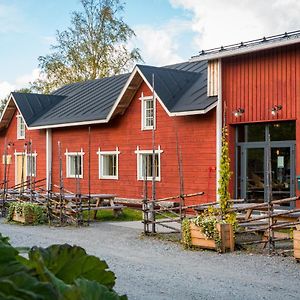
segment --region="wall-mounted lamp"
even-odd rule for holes
[[[271,110],[271,114],[274,116],[277,115],[280,110],[282,110],[282,105],[274,105]]]
[[[14,145],[14,143],[12,142],[10,142],[7,144],[7,148],[13,147]]]
[[[236,118],[242,116],[244,114],[245,110],[243,108],[239,108],[237,109],[232,112],[233,114]]]

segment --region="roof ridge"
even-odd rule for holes
[[[169,68],[166,66],[159,67],[148,65],[140,65],[138,64],[135,66],[140,67],[140,66],[143,67],[153,68],[157,69],[170,71],[175,72],[196,74],[200,74],[198,72],[192,71],[181,70],[173,68]]]

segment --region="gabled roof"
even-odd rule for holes
[[[21,112],[25,122],[29,127],[41,116],[45,114],[55,106],[64,100],[67,96],[57,95],[49,95],[29,93],[20,93],[14,92],[11,94],[15,101],[19,111]]]
[[[16,107],[22,115],[27,127],[30,127],[34,122],[38,118],[65,98],[65,96],[51,95],[47,95],[31,93],[26,93],[12,92],[1,116],[0,123],[0,129],[7,126],[11,120],[14,114]]]
[[[126,82],[130,74],[125,74],[116,76],[67,85],[55,91],[52,95],[57,96],[64,96],[63,100],[37,119],[31,126],[34,127],[63,124],[82,122],[88,122],[98,120],[105,120],[112,107]]]
[[[180,112],[199,111],[204,110],[217,101],[217,97],[207,97],[207,73],[205,67],[205,72],[200,73],[163,67],[163,68],[138,65],[138,68],[148,82],[152,84],[152,74],[154,74],[154,79],[155,91],[158,96],[159,97],[170,114]]]
[[[170,116],[196,114],[201,114],[205,113],[214,107],[217,101],[217,97],[207,97],[207,62],[188,62],[162,67],[157,67],[137,65],[131,73],[66,85],[49,95],[16,93],[12,93],[7,107],[4,111],[3,115],[7,115],[10,110],[9,118],[5,118],[6,122],[2,122],[3,116],[0,121],[0,128],[3,128],[6,123],[10,121],[11,113],[17,107],[24,119],[26,124],[29,129],[38,129],[104,123],[109,122],[111,118],[124,113],[143,81],[152,89],[152,75],[154,75],[155,81],[155,92],[161,104]]]

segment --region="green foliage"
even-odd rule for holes
[[[56,40],[56,45],[51,46],[52,53],[38,58],[41,71],[41,78],[36,81],[32,84],[33,89],[39,92],[48,93],[64,85],[75,82],[106,77],[122,73],[129,70],[135,62],[142,61],[139,49],[135,48],[129,50],[127,45],[131,38],[135,36],[134,31],[125,23],[120,15],[124,9],[123,3],[119,0],[80,0],[83,10],[80,12],[72,12],[71,25],[67,30],[61,32],[57,31]]]
[[[185,249],[188,249],[192,248],[191,232],[190,229],[190,220],[188,219],[184,219],[182,222],[182,243]]]
[[[28,259],[20,255],[17,249],[11,246],[6,238],[0,234],[0,299],[21,300],[51,300],[55,299],[62,300],[98,300],[102,299],[109,300],[127,299],[127,296],[119,296],[112,288],[115,282],[115,276],[108,268],[107,264],[96,257],[86,254],[85,250],[80,247],[67,245],[54,245],[44,249],[35,247],[30,250],[28,254]]]
[[[97,212],[97,216],[96,217],[97,221],[103,222],[110,221],[141,221],[142,219],[142,214],[141,210],[134,209],[130,208],[123,208],[121,214],[119,215],[114,215],[114,214],[113,210],[101,210]],[[88,217],[88,211],[83,211],[84,218],[86,221]],[[91,209],[90,214],[90,218],[93,218],[94,214],[94,213]]]
[[[13,221],[13,216],[15,212],[21,216],[23,216],[25,220],[25,224],[43,224],[46,220],[46,213],[45,208],[36,204],[28,202],[12,202],[9,207],[7,219],[7,221]]]
[[[107,271],[108,267],[105,261],[102,261],[98,258],[87,254],[83,248],[71,246],[67,244],[62,245],[53,245],[47,248],[41,248],[33,247],[29,253],[29,259],[36,264],[41,264],[58,278],[68,284],[74,284],[75,278],[84,278],[88,280],[96,281],[110,288],[114,287],[115,281],[115,277],[112,271]]]
[[[226,223],[223,220],[213,213],[212,213],[207,210],[203,213],[197,216],[193,221],[195,225],[199,227],[201,231],[208,239],[212,239],[215,241],[217,249],[219,252],[221,249],[221,243],[222,243],[221,239],[220,234],[217,228],[217,224],[222,224]]]
[[[227,131],[227,127],[225,126],[222,131],[222,148],[220,164],[220,175],[218,192],[220,203],[221,215],[224,217],[231,206],[230,202],[227,200],[230,200],[229,186],[231,174],[230,168],[230,164],[229,151],[227,139],[228,134]]]

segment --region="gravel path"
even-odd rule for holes
[[[201,252],[183,251],[180,245],[151,238],[141,238],[139,224],[133,222],[127,223],[97,223],[85,228],[50,228],[46,226],[28,226],[10,225],[0,222],[0,233],[10,236],[13,246],[47,246],[54,243],[67,243],[79,245],[85,248],[89,254],[93,254],[106,260],[111,270],[115,272],[117,277],[116,290],[121,293],[126,293],[130,299],[172,299],[176,300],[203,299],[288,299],[300,299],[300,265],[291,258],[271,257],[256,255],[248,255],[237,253],[220,255],[214,252],[206,251]]]

